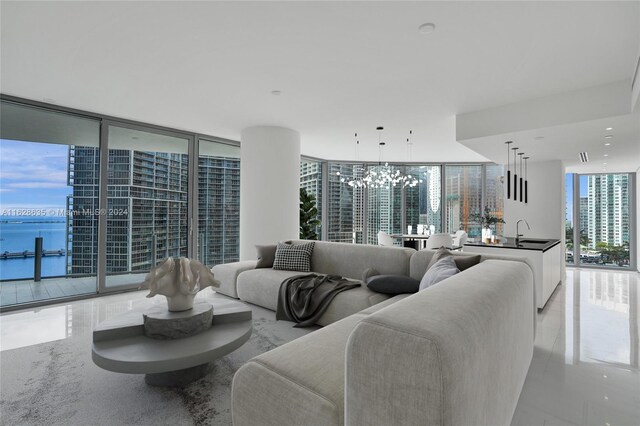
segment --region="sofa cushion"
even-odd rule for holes
[[[238,276],[237,285],[238,296],[241,300],[264,307],[276,311],[279,290],[282,282],[286,279],[301,274],[300,272],[268,269],[252,269],[244,272]],[[361,286],[340,293],[334,298],[316,324],[325,326],[388,299],[389,295],[373,292],[365,286]]]
[[[348,318],[297,339],[256,357],[240,367],[233,379],[232,394],[233,424],[237,426],[254,426],[259,418],[259,425],[269,426],[292,425],[343,425],[344,414],[345,347],[350,334],[359,321],[363,319],[365,315],[353,315]]]
[[[256,245],[257,256],[258,262],[257,260],[256,268],[272,268],[274,263],[277,245]]]
[[[256,261],[249,260],[251,261],[243,261],[216,265],[211,269],[215,277],[220,283],[220,287],[215,289],[215,293],[220,293],[234,298],[238,298],[237,289],[237,279],[240,273],[245,271],[254,269],[256,266]]]
[[[319,273],[337,275],[361,281],[364,271],[368,268],[374,268],[381,274],[409,275],[409,261],[412,254],[417,252],[413,249],[398,247],[388,247],[360,244],[341,243],[322,241],[316,241],[311,259],[311,271]],[[305,240],[298,240],[293,243],[306,242]]]
[[[311,272],[311,258],[314,248],[314,242],[306,242],[303,243],[291,245],[283,243],[278,243],[275,254],[275,259],[273,265],[273,269],[278,270],[283,270],[305,272]]]
[[[459,271],[452,256],[448,255],[445,255],[432,266],[429,268],[420,282],[419,289],[421,291],[434,285],[441,281],[454,275],[459,272]]]
[[[413,295],[408,293],[400,294],[392,297],[377,304],[370,307],[359,312],[359,314],[366,314],[368,315],[377,312],[382,309],[393,304],[398,301]]]
[[[393,295],[408,293],[417,293],[420,283],[419,281],[407,276],[401,275],[377,275],[371,277],[366,280],[367,286],[370,290],[381,293]]]

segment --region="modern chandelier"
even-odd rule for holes
[[[376,128],[379,134],[378,142],[379,150],[379,158],[378,165],[374,167],[366,167],[358,166],[354,167],[354,175],[350,177],[342,175],[340,171],[335,174],[340,177],[340,181],[347,184],[352,187],[361,188],[378,188],[403,187],[414,187],[423,180],[413,175],[404,173],[398,168],[394,169],[386,162],[382,164],[382,151],[386,144],[382,139],[381,135],[384,128],[380,126]],[[412,131],[410,131],[407,140],[407,145],[410,156]],[[356,149],[356,160],[357,162],[359,142],[357,133],[355,133]]]

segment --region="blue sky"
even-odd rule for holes
[[[568,220],[572,221],[572,215],[573,209],[572,210],[573,197],[573,174],[565,174],[566,196],[566,206],[567,216]],[[587,181],[587,176],[583,175],[580,178],[580,196],[585,198],[588,194]]]
[[[16,141],[0,139],[0,214],[10,209],[66,209],[66,196],[72,193],[72,188],[67,185],[67,163],[68,145]]]

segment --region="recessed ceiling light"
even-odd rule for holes
[[[604,130],[609,131],[613,130],[613,128],[612,127],[608,127]]]
[[[608,135],[604,136],[606,139],[610,139],[613,138],[613,135]]]
[[[281,95],[282,92],[279,90],[275,90],[271,91],[271,94],[275,96],[277,96]]]
[[[605,162],[603,162],[603,165],[605,166],[608,164]]]
[[[609,155],[608,154],[604,154],[604,157],[608,157]]]
[[[435,31],[435,24],[431,23],[424,23],[418,27],[419,32],[422,34],[427,34],[431,33]]]
[[[605,146],[609,146],[612,144],[609,142],[604,143]]]

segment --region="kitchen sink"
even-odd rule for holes
[[[526,239],[523,239],[519,240],[519,243],[536,244],[546,244],[550,242],[550,240]]]

